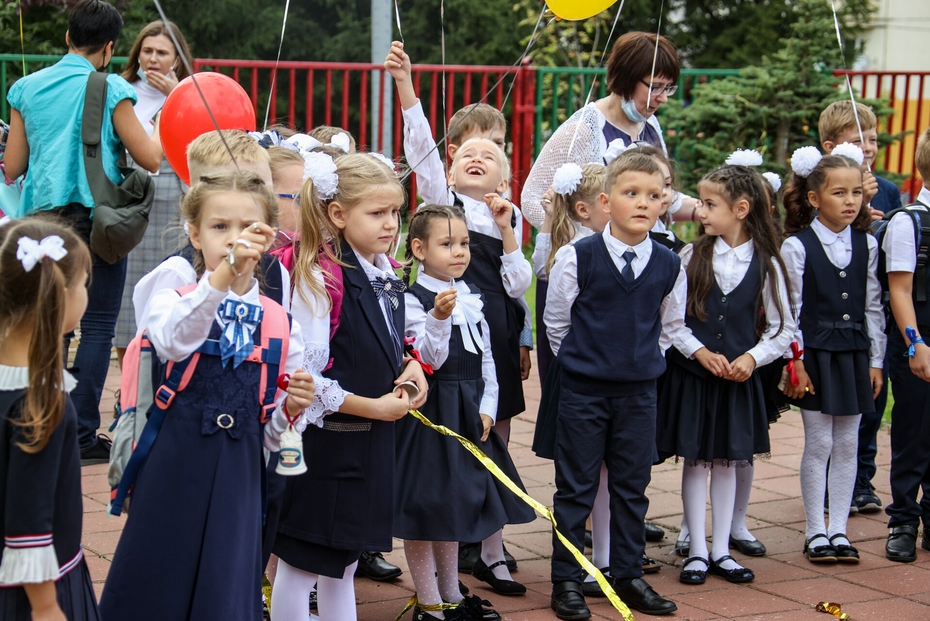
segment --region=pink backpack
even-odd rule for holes
[[[165,412],[171,405],[176,395],[187,387],[195,371],[201,355],[218,355],[218,345],[208,340],[194,353],[183,361],[167,363],[165,380],[156,387],[153,383],[153,371],[158,365],[157,354],[144,332],[132,340],[126,350],[123,360],[120,393],[119,414],[115,423],[108,472],[108,481],[111,487],[111,501],[108,513],[117,516],[129,508],[133,484],[147,457],[165,417]],[[263,366],[258,394],[262,411],[261,422],[266,423],[274,412],[280,368],[287,359],[290,335],[290,319],[288,314],[278,303],[264,296],[259,296],[264,313],[261,325],[261,343],[256,345],[245,361],[259,363]],[[176,290],[182,296],[196,289],[196,285],[190,285]]]

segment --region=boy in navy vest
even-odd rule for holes
[[[655,160],[632,149],[611,162],[600,202],[611,219],[603,233],[562,248],[551,272],[544,319],[550,341],[563,366],[555,462],[557,490],[554,497],[555,516],[562,533],[580,550],[583,546],[585,520],[590,513],[597,490],[602,461],[607,464],[610,493],[611,537],[609,581],[626,605],[649,614],[667,614],[678,609],[674,603],[659,596],[642,578],[642,558],[645,546],[644,518],[649,504],[645,495],[655,450],[656,380],[665,370],[664,353],[683,324],[688,283],[677,255],[648,237],[660,211],[663,177]],[[591,617],[581,590],[581,569],[571,554],[554,535],[551,574],[553,585],[551,605],[560,619],[584,619]]]
[[[895,396],[891,437],[892,455],[890,475],[892,502],[886,509],[890,531],[886,545],[886,557],[892,561],[911,562],[916,560],[916,542],[919,525],[923,523],[922,549],[930,551],[930,440],[930,349],[920,336],[930,334],[930,301],[917,299],[917,250],[915,243],[914,219],[905,211],[891,218],[883,241],[892,313],[895,321],[890,327],[886,359]],[[918,141],[915,162],[924,184],[916,203],[930,211],[930,191],[927,186],[930,175],[930,127]],[[930,277],[929,270],[920,275],[927,281]],[[919,504],[917,498],[922,486],[923,492]]]

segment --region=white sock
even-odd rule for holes
[[[853,416],[833,416],[833,442],[828,477],[830,512],[829,527],[827,533],[830,537],[837,534],[845,534],[850,506],[853,495],[858,466],[857,458],[858,444],[858,432],[861,415]],[[848,544],[848,540],[837,539],[836,543]]]
[[[700,465],[689,465],[685,464],[682,470],[682,489],[683,519],[687,526],[691,535],[690,548],[690,557],[709,558],[705,537],[706,515],[707,479],[710,469]],[[706,566],[699,562],[694,562],[685,565],[684,569],[694,569],[706,570]]]
[[[404,540],[404,549],[409,568],[419,602],[426,605],[437,605],[442,603],[437,576],[437,565],[432,542],[416,540]],[[442,611],[431,612],[426,610],[426,614],[442,619]]]
[[[503,552],[503,531],[499,530],[484,540],[481,545],[481,558],[488,567],[505,560]],[[505,563],[501,563],[492,569],[494,576],[501,580],[513,580],[510,572]]]
[[[275,585],[272,597],[271,608],[271,618],[284,619],[291,621],[310,621],[309,602],[310,593],[316,584],[318,579],[317,575],[290,566],[284,560],[279,560],[275,580]]]
[[[801,462],[800,481],[806,519],[806,539],[826,532],[823,503],[826,489],[826,479],[827,461],[833,450],[833,432],[834,416],[826,415],[821,412],[801,409],[802,420],[805,433],[805,444]],[[849,506],[847,497],[847,505],[843,511],[848,514]],[[827,542],[817,541],[815,545],[825,545]]]
[[[746,524],[746,517],[753,483],[754,473],[754,465],[750,464],[749,466],[736,468],[736,488],[734,509],[732,522],[730,532],[734,539],[742,541],[755,541],[756,539],[749,530]]]
[[[729,548],[728,544],[734,507],[736,491],[736,468],[717,465],[711,469],[710,491],[712,515],[712,551],[711,558],[715,560],[729,555]],[[742,567],[734,560],[727,560],[719,564],[721,568],[729,570]]]
[[[457,603],[464,600],[459,587],[458,570],[458,553],[459,547],[457,542],[434,541],[432,545],[437,571],[437,581],[442,600],[449,603]]]
[[[358,561],[347,566],[342,579],[337,579],[321,575],[318,580],[318,610],[320,619],[328,621],[357,621],[357,614],[354,587],[354,576]],[[290,617],[280,617],[289,621]]]
[[[602,463],[600,473],[599,485],[592,509],[591,518],[593,551],[592,552],[592,563],[599,569],[609,567],[610,561],[610,501],[606,463]],[[594,581],[594,576],[587,575],[586,581]]]

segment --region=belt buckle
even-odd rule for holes
[[[216,417],[218,418],[216,420],[218,426],[223,429],[229,429],[233,427],[235,423],[234,417],[227,413],[223,413]]]

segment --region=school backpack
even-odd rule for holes
[[[168,362],[163,381],[156,379],[159,363],[155,350],[144,331],[131,341],[124,354],[120,388],[119,411],[112,440],[108,473],[108,481],[111,487],[111,500],[108,513],[117,517],[124,509],[128,512],[134,482],[148,455],[169,408],[178,392],[183,391],[190,382],[202,354],[220,356],[219,341],[206,340],[191,356],[180,362]],[[256,345],[245,361],[261,363],[263,368],[259,389],[259,399],[262,410],[261,422],[266,423],[274,412],[279,370],[287,358],[290,335],[290,317],[283,308],[268,297],[260,296],[263,314],[261,325],[261,343]],[[176,290],[182,296],[196,289],[196,284]]]
[[[911,216],[914,226],[916,256],[913,291],[915,302],[926,302],[927,298],[926,283],[926,271],[930,249],[930,210],[924,205],[920,203],[912,203],[906,206],[891,210],[883,215],[882,219],[873,224],[873,232],[877,239],[879,247],[878,276],[882,289],[882,299],[889,327],[893,324],[890,320],[891,312],[885,252],[882,248],[885,234],[889,223],[894,216],[903,211]]]

